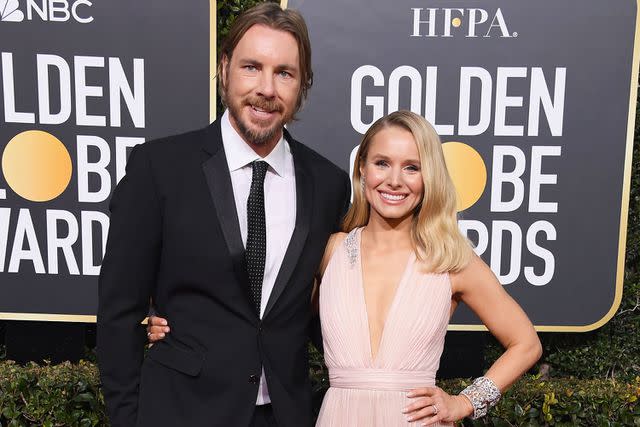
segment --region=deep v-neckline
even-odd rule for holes
[[[373,352],[372,338],[369,318],[369,314],[367,306],[364,285],[364,276],[362,258],[362,239],[361,235],[364,227],[357,229],[357,237],[356,241],[357,253],[357,266],[359,274],[359,285],[361,297],[362,307],[367,336],[368,350],[369,359],[372,366],[376,365],[383,348],[385,340],[385,335],[395,310],[401,289],[412,264],[415,254],[411,253],[406,262],[405,267],[395,287],[394,294],[387,310],[385,318],[382,325],[382,329],[375,356]]]

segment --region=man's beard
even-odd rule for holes
[[[284,125],[290,121],[293,116],[289,113],[285,113],[281,120],[277,120],[269,127],[252,126],[243,120],[241,113],[241,109],[246,106],[254,106],[260,109],[270,112],[284,112],[284,106],[280,103],[274,100],[268,100],[261,97],[246,97],[236,103],[232,102],[228,104],[229,112],[236,124],[240,135],[248,142],[257,145],[264,145],[274,140],[281,132]]]

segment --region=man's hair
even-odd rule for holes
[[[248,30],[255,25],[264,25],[272,29],[289,32],[295,39],[298,47],[301,85],[294,113],[298,111],[306,97],[307,93],[313,82],[313,73],[311,65],[311,49],[307,26],[302,16],[298,11],[289,9],[283,10],[278,4],[270,2],[263,2],[247,10],[237,17],[228,34],[222,43],[217,72],[219,91],[223,104],[227,105],[225,83],[222,77],[223,58],[227,59],[227,65],[231,60],[234,49]]]

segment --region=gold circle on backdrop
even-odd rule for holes
[[[457,28],[458,27],[460,26],[462,22],[460,18],[456,17],[457,18],[452,19],[452,25]]]
[[[447,142],[442,144],[446,163],[450,175],[456,188],[457,196],[457,210],[462,211],[470,207],[477,202],[484,192],[487,180],[487,173],[485,164],[479,153],[469,145],[459,142]]]
[[[54,136],[46,132],[37,130],[29,130],[21,133],[12,138],[5,148],[2,158],[2,170],[7,183],[16,194],[30,201],[42,202],[51,200],[59,196],[67,187],[71,179],[72,169],[71,158],[68,151],[62,142]]]

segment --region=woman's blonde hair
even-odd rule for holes
[[[447,169],[439,136],[431,125],[422,117],[409,111],[401,110],[380,118],[366,131],[355,158],[353,168],[353,203],[347,213],[342,225],[343,231],[348,232],[357,227],[366,225],[369,221],[370,207],[361,185],[361,176],[360,169],[366,161],[372,138],[384,128],[397,127],[407,130],[412,134],[418,149],[424,186],[423,200],[415,208],[411,230],[411,236],[417,258],[424,264],[427,270],[439,273],[460,271],[468,262],[473,252],[470,243],[460,232],[457,224],[456,191]]]

